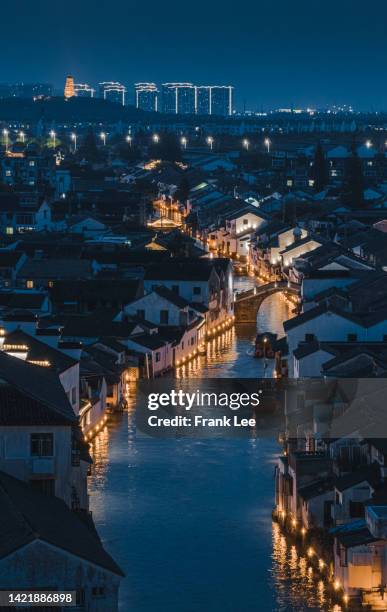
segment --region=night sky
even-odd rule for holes
[[[255,110],[292,106],[324,106],[332,104],[352,104],[359,110],[387,110],[387,4],[385,0],[212,0],[165,0],[71,0],[54,2],[50,0],[3,0],[0,10],[1,26],[0,47],[0,82],[30,81],[47,81],[62,89],[66,73],[72,73],[77,82],[95,83],[101,80],[119,80],[130,86],[129,93],[132,98],[132,83],[139,81],[192,81],[199,84],[233,84],[236,89],[236,106]]]

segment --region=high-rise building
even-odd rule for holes
[[[232,115],[233,109],[233,86],[197,86],[197,101],[196,106],[198,114],[203,114],[223,116],[228,116]]]
[[[196,87],[191,83],[166,83],[162,85],[162,112],[170,114],[194,114],[196,111]]]
[[[231,116],[233,112],[233,86],[211,86],[211,90],[210,95],[211,96],[210,113],[212,115],[227,116]]]
[[[136,108],[146,111],[150,111],[150,112],[158,110],[158,91],[157,87],[155,83],[136,83],[135,86],[135,100]]]
[[[211,101],[210,103],[211,92],[211,88],[208,86],[198,86],[196,89],[196,94],[197,98],[196,105],[196,110],[197,114],[202,115],[207,115],[211,114],[210,111]]]
[[[76,96],[79,97],[94,97],[95,91],[90,85],[86,84],[82,84],[78,83],[80,84],[74,84],[74,91]]]
[[[71,97],[75,96],[74,84],[74,80],[73,76],[69,75],[66,78],[65,86],[64,91],[64,97],[67,99],[71,98]]]
[[[106,100],[124,105],[125,105],[126,87],[118,82],[100,82],[99,85],[99,93],[100,97]]]

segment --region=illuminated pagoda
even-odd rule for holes
[[[73,76],[69,75],[66,78],[65,86],[64,91],[64,96],[67,100],[68,99],[75,96],[74,80]]]

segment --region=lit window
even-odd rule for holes
[[[34,281],[32,280],[28,280],[27,279],[26,286],[28,289],[32,289],[34,286]]]
[[[15,232],[14,231],[13,227],[7,227],[6,230],[6,234],[11,235]]]
[[[35,167],[35,162],[34,160],[30,160],[29,162],[29,166],[33,167],[34,165]]]

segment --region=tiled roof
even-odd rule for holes
[[[67,396],[62,386],[56,373],[47,368],[28,363],[18,358],[12,357],[3,352],[0,352],[0,385],[4,388],[8,385],[16,390],[23,395],[40,402],[53,411],[59,417],[70,422],[77,422],[77,418],[74,413]]]
[[[153,265],[148,268],[145,273],[145,280],[158,281],[178,280],[183,281],[207,281],[211,274],[213,268],[210,264],[210,260],[201,259],[195,260],[187,258],[188,259],[182,260],[176,259],[165,261],[162,266],[158,265]]]
[[[153,290],[158,295],[176,306],[181,309],[189,306],[189,302],[174,292],[170,290],[163,286],[159,286]]]
[[[34,541],[39,540],[120,576],[124,575],[121,569],[104,549],[92,524],[78,514],[70,510],[63,501],[55,497],[49,497],[33,490],[31,486],[0,471],[0,557],[3,558]]]
[[[50,369],[54,370],[60,373],[76,365],[77,361],[65,353],[56,349],[19,329],[15,329],[14,331],[7,333],[4,344],[16,345],[23,345],[28,347],[26,361],[46,361],[50,362]]]

